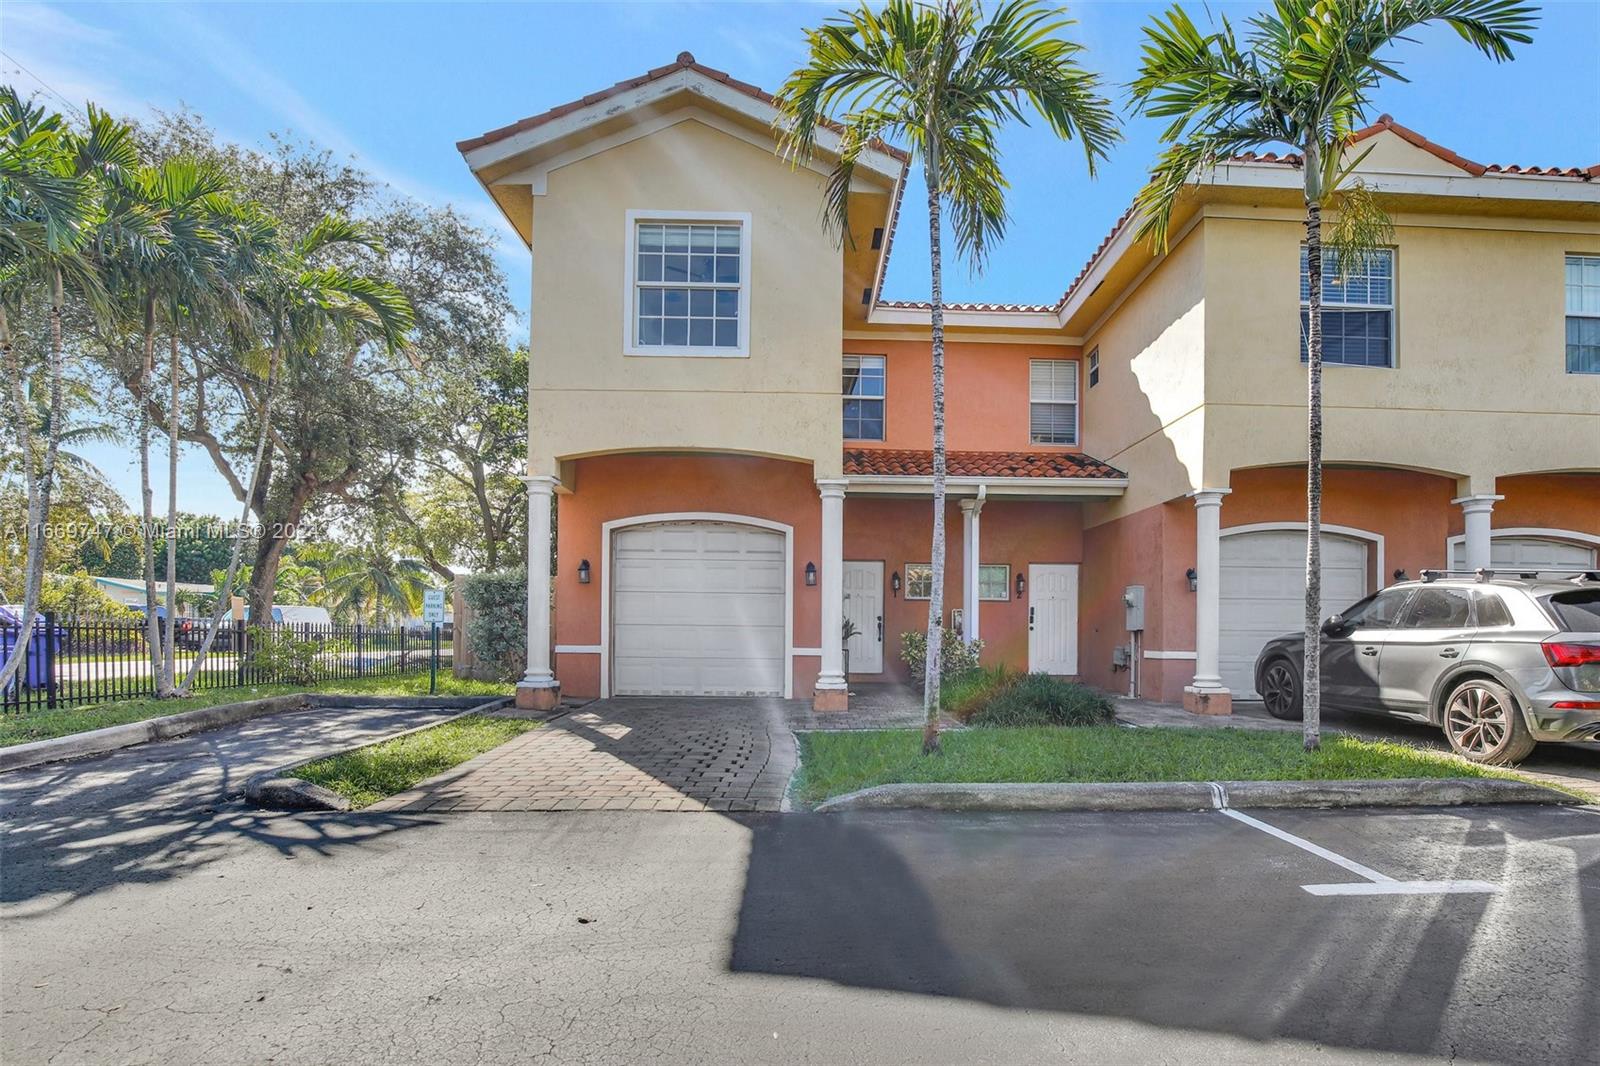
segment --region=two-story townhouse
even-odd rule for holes
[[[1246,157],[1205,176],[1179,209],[1170,249],[1158,255],[1123,217],[1056,304],[948,306],[949,565],[931,573],[930,308],[880,299],[908,157],[878,145],[858,167],[843,244],[823,229],[820,211],[829,147],[799,167],[775,156],[771,97],[683,54],[673,64],[459,145],[469,165],[531,249],[529,532],[531,566],[528,668],[518,699],[548,707],[559,695],[667,694],[812,696],[820,710],[847,706],[847,682],[904,678],[899,635],[923,627],[933,580],[965,633],[985,641],[984,659],[1220,712],[1253,693],[1252,661],[1267,637],[1297,628],[1303,596],[1305,373],[1299,338],[1305,297],[1298,159]],[[1600,169],[1485,168],[1385,119],[1357,135],[1361,176],[1384,197],[1396,224],[1393,243],[1366,264],[1327,273],[1324,587],[1330,613],[1399,576],[1435,566],[1591,567],[1600,541]]]

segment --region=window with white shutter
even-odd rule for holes
[[[1076,445],[1078,437],[1078,362],[1070,360],[1030,360],[1030,439],[1033,444]]]

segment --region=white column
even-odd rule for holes
[[[528,488],[528,589],[526,674],[517,687],[529,689],[554,689],[559,687],[551,662],[551,603],[552,581],[550,562],[552,551],[551,505],[556,479],[549,476],[533,476],[525,478]]]
[[[820,671],[816,686],[818,690],[845,691],[848,685],[843,673],[842,635],[843,621],[843,515],[845,484],[844,480],[817,480],[821,501],[821,551],[820,578],[821,600]]]
[[[1190,493],[1196,509],[1196,623],[1195,627],[1196,669],[1194,680],[1185,693],[1211,695],[1228,694],[1220,679],[1219,654],[1220,616],[1220,505],[1230,489],[1203,489]]]
[[[1459,497],[1450,502],[1461,507],[1463,513],[1465,538],[1464,551],[1465,567],[1469,570],[1485,569],[1491,566],[1491,544],[1492,512],[1495,502],[1504,499],[1504,495],[1478,494]]]
[[[959,502],[963,518],[963,595],[964,639],[969,643],[979,640],[981,544],[981,515],[984,499],[980,497],[975,499],[964,499]]]

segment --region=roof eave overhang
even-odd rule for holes
[[[972,311],[947,308],[944,313],[944,326],[951,328],[1060,331],[1062,323],[1060,316],[1054,311]],[[885,306],[880,304],[873,308],[866,319],[870,325],[916,326],[931,328],[931,309]]]
[[[1083,498],[1114,498],[1125,494],[1130,481],[1126,478],[966,477],[946,477],[947,493],[953,497],[976,496],[981,487],[988,496],[1070,497]],[[846,475],[846,492],[861,495],[901,495],[919,497],[932,493],[932,477],[896,475]]]
[[[781,118],[774,105],[701,73],[692,66],[683,66],[641,85],[618,92],[495,141],[461,151],[466,162],[475,173],[500,165],[564,139],[579,137],[589,128],[613,119],[629,111],[649,107],[680,93],[692,94],[772,130]],[[869,147],[862,152],[857,164],[857,168],[890,184],[900,181],[905,164],[885,149]],[[842,145],[839,133],[823,127],[817,131],[817,149],[827,155],[836,157]]]

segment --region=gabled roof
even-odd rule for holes
[[[726,72],[700,64],[689,51],[678,53],[673,63],[654,68],[639,76],[618,82],[610,87],[487,132],[477,137],[457,142],[456,149],[465,153],[548,123],[563,116],[686,69],[691,70],[762,103],[774,105],[775,97],[756,86],[736,79]],[[909,161],[909,153],[876,139],[872,145],[904,164]],[[828,128],[838,130],[837,124],[827,123]]]

